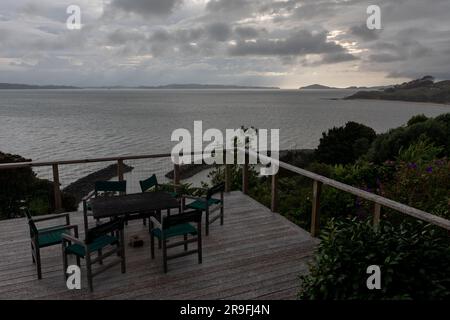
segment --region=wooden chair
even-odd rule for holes
[[[151,256],[153,260],[155,257],[155,252],[154,248],[155,244],[154,238],[157,237],[162,242],[163,260],[164,272],[168,273],[168,260],[169,260],[193,254],[198,254],[198,263],[202,264],[202,245],[201,224],[202,212],[199,210],[195,210],[186,212],[171,216],[169,215],[162,218],[162,223],[153,217],[150,218],[152,228],[150,232],[151,238]],[[167,253],[168,249],[174,248],[184,246],[184,251],[180,253],[169,256]],[[170,238],[183,236],[184,240],[173,243],[167,243]],[[188,251],[188,244],[197,242],[197,249]],[[190,240],[189,236],[194,236]],[[196,226],[192,225],[193,222]]]
[[[182,186],[175,186],[175,185],[171,183],[165,184],[163,185],[159,183],[157,178],[156,175],[152,175],[151,177],[145,180],[139,181],[142,193],[143,192],[148,192],[159,191],[163,189],[163,187],[177,187],[182,188]],[[168,192],[175,198],[179,198],[180,194],[176,192]]]
[[[87,213],[91,210],[89,202],[90,199],[100,197],[102,196],[105,197],[111,196],[126,195],[127,183],[126,181],[98,181],[95,183],[94,190],[89,195],[82,199],[85,215],[90,215]],[[129,221],[143,218],[143,224],[146,225],[146,216],[142,217],[141,215],[135,215],[131,214],[125,216],[125,224],[127,225]],[[96,219],[98,225],[99,223],[99,219]],[[86,226],[87,219],[85,217],[85,222]]]
[[[60,214],[47,217],[38,218],[32,217],[28,209],[26,208],[22,208],[26,215],[28,221],[30,232],[32,255],[32,260],[36,265],[38,279],[42,279],[40,248],[43,248],[61,244],[63,240],[63,234],[68,232],[70,233],[72,229],[75,236],[78,236],[78,226],[70,224],[70,214]],[[36,223],[47,221],[57,220],[55,219],[65,219],[65,224],[60,224],[50,227],[37,229]]]
[[[163,185],[158,182],[156,175],[152,175],[151,177],[145,180],[139,181],[142,193],[149,192],[163,191],[162,190],[162,189],[171,187],[172,188],[179,188],[180,192],[168,192],[172,197],[176,198],[179,202],[180,203],[179,212],[181,212],[182,208],[181,202],[182,198],[182,196],[181,198],[182,192],[183,186],[170,183],[164,184]],[[154,214],[154,212],[153,211],[150,215]],[[170,212],[170,210],[167,211]],[[160,212],[157,213],[160,214]]]
[[[209,234],[209,225],[219,219],[222,226],[224,223],[224,199],[225,183],[221,183],[216,185],[209,189],[197,188],[204,191],[205,197],[196,197],[185,195],[182,197],[189,199],[193,199],[195,201],[186,205],[186,208],[189,209],[205,211],[205,233],[207,237]],[[209,216],[216,211],[219,210],[219,214],[213,217]],[[220,193],[220,198],[213,198],[213,195]]]
[[[67,280],[66,272],[68,265],[68,255],[75,255],[77,259],[77,265],[80,266],[80,258],[85,259],[86,265],[89,290],[93,292],[93,278],[99,274],[116,265],[121,264],[121,272],[126,273],[125,247],[124,236],[124,222],[123,218],[119,218],[93,228],[88,230],[84,241],[70,235],[64,233],[62,244],[64,275]],[[108,264],[103,265],[103,261],[110,256],[115,259]],[[93,272],[92,266],[97,263],[103,266]],[[106,248],[113,248],[105,253],[102,250]],[[98,253],[97,257],[92,256],[93,253]]]

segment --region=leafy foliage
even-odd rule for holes
[[[343,127],[336,127],[323,134],[323,136],[317,149],[315,154],[318,162],[329,164],[345,164],[352,163],[368,151],[372,142],[375,138],[376,134],[374,130],[364,125],[353,122],[349,122]]]
[[[27,201],[30,211],[35,215],[48,214],[54,212],[54,202],[53,183],[47,180],[37,178],[31,168],[18,168],[9,170],[0,170],[0,220],[20,216],[20,212],[19,208],[22,200]],[[74,197],[66,193],[62,193],[62,203],[64,208],[68,211],[74,211],[78,207]],[[0,163],[8,163],[29,162],[29,160],[17,155],[5,154],[0,152]]]
[[[376,229],[368,222],[361,222],[354,219],[331,220],[321,235],[321,242],[309,274],[300,278],[301,284],[300,299],[362,299],[366,300],[377,299],[418,299],[423,300],[450,299],[450,244],[448,236],[441,234],[432,227],[418,222],[404,222],[397,226],[385,221]],[[373,265],[381,266],[381,290],[368,290],[366,283],[368,276],[367,267]]]

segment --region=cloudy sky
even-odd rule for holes
[[[439,79],[450,79],[450,0],[377,0],[371,1],[349,0],[84,0],[0,0],[0,82],[40,84],[93,85],[157,85],[173,83],[197,83],[276,86],[292,88],[315,83],[337,86],[390,84],[429,74]],[[66,26],[68,5],[78,5],[82,11],[82,30],[68,30]],[[373,31],[366,27],[367,7],[374,4],[381,7],[382,29]]]

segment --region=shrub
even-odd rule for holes
[[[355,219],[347,219],[342,221],[332,220],[321,234],[321,241],[315,258],[310,268],[310,274],[300,278],[301,284],[299,298],[309,300],[317,299],[321,300],[328,299],[361,299],[365,300],[378,299],[416,299],[423,300],[450,299],[450,246],[448,236],[428,225],[416,222],[403,222],[400,226],[395,226],[384,220],[376,231],[370,222],[359,222]],[[367,277],[367,266],[376,265],[381,268],[381,290],[369,290],[366,285]]]
[[[43,179],[38,179],[31,168],[16,168],[18,169],[0,170],[0,220],[20,216],[21,212],[20,208],[22,200],[25,200],[32,214],[37,215],[49,214],[55,211],[54,204],[53,182]],[[77,207],[76,199],[70,194],[62,192],[62,202],[63,208],[67,211],[75,211]],[[5,154],[0,151],[0,163],[8,163],[27,162],[32,161],[17,155]]]
[[[450,116],[442,115],[434,119],[429,119],[425,121],[415,123],[406,127],[402,127],[391,130],[387,133],[379,135],[373,142],[367,155],[365,158],[370,162],[379,163],[389,160],[394,160],[399,155],[400,151],[405,149],[416,142],[420,139],[428,139],[427,141],[437,147],[442,147],[442,151],[439,155],[440,157],[449,156],[450,154]]]
[[[424,122],[428,120],[429,118],[424,115],[425,114],[422,114],[414,116],[407,122],[407,126],[410,126],[415,124],[418,123]]]
[[[359,157],[366,153],[369,149],[371,144],[377,135],[374,130],[364,125],[353,122],[349,122],[343,127],[336,127],[323,134],[323,136],[317,149],[315,155],[318,162],[322,162],[328,164],[346,164],[355,162]]]

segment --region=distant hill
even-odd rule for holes
[[[442,103],[450,103],[450,80],[435,82],[433,77],[429,76],[425,76],[425,77],[381,90],[377,91],[360,91],[344,99],[365,99],[388,100],[419,102]]]
[[[271,87],[249,86],[225,85],[221,85],[185,84],[174,84],[159,86],[111,86],[89,87],[62,86],[60,85],[32,85],[20,84],[0,83],[0,90],[3,89],[266,89],[270,89],[272,90],[281,88],[277,87]]]
[[[220,85],[214,84],[210,85],[198,84],[168,84],[170,85],[156,86],[142,86],[137,88],[150,89],[281,89],[278,87],[273,87],[253,86],[249,86],[227,85]]]
[[[331,90],[338,89],[340,88],[331,87],[323,85],[317,84],[312,84],[314,85],[304,86],[306,87],[301,87],[300,90],[328,90],[333,89]]]
[[[376,90],[385,89],[393,86],[380,86],[368,87],[364,87],[352,86],[343,88],[333,87],[317,84],[312,84],[314,85],[304,86],[306,87],[301,87],[300,90]]]
[[[4,83],[0,83],[0,89],[79,89],[78,87],[70,86],[49,85],[34,85],[18,84]]]

